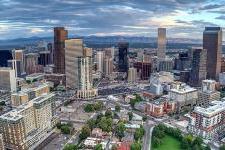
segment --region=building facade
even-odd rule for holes
[[[218,27],[205,27],[205,29],[203,35],[203,48],[207,50],[207,78],[210,79],[214,79],[218,80],[219,76],[219,74],[221,71],[221,62],[222,44],[222,28]]]
[[[12,92],[15,92],[17,89],[16,85],[16,81],[15,70],[11,69],[12,68],[8,68],[2,67],[4,68],[0,68],[0,90],[4,90]]]
[[[119,56],[118,71],[121,72],[126,72],[127,74],[129,66],[128,63],[128,53],[129,43],[125,42],[122,42],[118,44],[119,52]]]
[[[166,28],[158,28],[158,42],[157,57],[160,59],[164,59],[166,55],[165,50],[166,52],[166,43],[167,45],[166,36]]]
[[[68,37],[68,31],[63,27],[55,27],[54,30],[54,46],[53,59],[55,67],[54,70],[55,73],[65,74],[65,41]]]

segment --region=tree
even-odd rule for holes
[[[130,121],[131,121],[133,117],[133,113],[132,112],[128,112],[129,120]]]
[[[140,143],[138,142],[133,142],[135,143],[132,143],[130,148],[132,149],[130,150],[141,150],[141,148],[142,148]]]
[[[114,144],[114,146],[113,144],[111,150],[117,150],[117,148],[118,150],[117,145]]]
[[[196,137],[193,142],[193,145],[201,146],[203,142],[202,138],[198,137]]]
[[[88,113],[91,112],[93,112],[95,109],[93,104],[86,104],[84,107],[84,111]]]
[[[98,102],[94,104],[94,108],[97,112],[98,111],[102,110],[103,106],[103,102]]]
[[[211,150],[211,148],[208,144],[204,149],[205,150]]]
[[[220,146],[219,150],[225,150],[225,145],[221,145],[223,146]]]
[[[158,137],[153,137],[152,141],[153,145],[153,147],[157,148],[161,143],[161,139],[157,138]]]
[[[116,105],[115,107],[115,111],[118,112],[120,112],[121,109],[119,105]]]
[[[189,144],[186,138],[183,138],[181,142],[181,148],[184,149],[188,149],[190,145]]]
[[[85,125],[82,129],[80,135],[79,136],[80,140],[86,139],[89,135],[90,137],[91,129],[88,127],[90,126]]]
[[[62,125],[61,128],[61,130],[63,134],[70,134],[71,131],[69,126],[65,124],[66,125]]]
[[[96,124],[96,120],[94,119],[89,119],[87,122],[88,125],[90,129],[91,129],[95,128]]]
[[[144,121],[146,121],[147,120],[147,116],[143,116],[142,119]]]
[[[141,128],[136,129],[134,134],[134,138],[136,141],[141,140],[145,133],[145,131],[143,127],[139,127]]]
[[[66,144],[64,148],[62,149],[65,150],[78,150],[79,149],[77,145],[71,144]]]
[[[113,118],[113,114],[111,110],[109,109],[107,109],[105,113],[105,117],[109,118]]]
[[[103,150],[102,144],[97,144],[94,148],[94,150]]]
[[[112,129],[113,122],[112,118],[110,118],[102,117],[99,123],[98,122],[99,129],[100,127],[103,131],[110,132]]]
[[[124,136],[125,128],[125,126],[123,122],[119,122],[116,127],[115,129],[115,133],[117,137],[121,140]]]

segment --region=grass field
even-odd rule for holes
[[[166,135],[163,139],[163,141],[162,145],[161,145],[157,148],[152,148],[152,150],[180,150],[180,141],[179,141],[174,138],[170,136]]]

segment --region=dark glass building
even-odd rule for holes
[[[202,48],[193,48],[192,51],[193,51],[192,54],[193,55],[192,58],[192,64],[189,81],[190,85],[195,86],[201,86],[202,82],[202,80],[205,80],[206,78],[207,71],[206,70],[206,66],[207,50]]]
[[[65,41],[68,37],[68,31],[63,27],[55,27],[54,30],[54,48],[53,59],[55,67],[54,70],[55,73],[65,74]]]
[[[118,59],[119,57],[118,70],[120,72],[128,72],[128,67],[129,69],[128,62],[128,51],[129,43],[125,42],[121,42],[118,44],[119,54]]]
[[[206,27],[203,34],[203,48],[207,50],[207,78],[210,79],[218,79],[219,75],[219,74],[221,71],[221,62],[222,44],[222,28],[218,27]]]
[[[12,54],[13,53],[9,50],[0,50],[0,67],[7,67],[8,64],[8,60],[12,60],[13,59]]]
[[[150,78],[151,70],[151,63],[145,62],[135,62],[133,65],[133,67],[137,69],[137,72],[140,77],[141,80],[148,80]]]

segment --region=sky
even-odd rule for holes
[[[23,38],[35,36],[45,37],[46,36],[53,36],[53,27],[59,26],[63,26],[68,30],[70,35],[77,35],[86,36],[90,35],[103,36],[121,35],[126,36],[136,36],[157,37],[157,27],[163,27],[167,28],[167,36],[173,38],[192,38],[201,39],[203,30],[205,26],[225,26],[225,0],[0,0],[0,39],[6,39]]]

